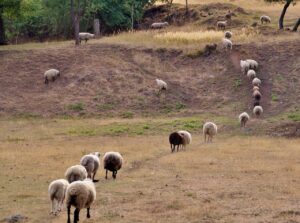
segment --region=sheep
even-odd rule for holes
[[[164,28],[170,25],[169,24],[168,22],[158,22],[156,23],[151,24],[151,28],[154,29],[159,29]]]
[[[230,39],[232,36],[233,35],[232,32],[228,31],[227,31],[224,33],[224,37],[228,39]]]
[[[169,141],[171,148],[171,150],[172,154],[175,150],[176,145],[177,147],[177,153],[179,149],[180,144],[181,145],[183,145],[183,143],[184,139],[182,135],[177,132],[174,132],[170,134],[169,137]]]
[[[250,69],[249,71],[248,69],[247,76],[249,79],[254,79],[256,76],[256,72],[254,70]]]
[[[75,165],[68,168],[65,173],[65,176],[69,183],[80,180],[81,181],[87,178],[87,172],[84,166],[80,165]]]
[[[182,142],[183,147],[184,147],[192,142],[192,138],[191,134],[187,131],[183,130],[177,132],[183,137],[183,144]]]
[[[247,74],[247,73],[250,68],[250,66],[249,62],[248,62],[244,60],[240,60],[240,64],[241,70],[243,74]]]
[[[47,70],[44,74],[45,82],[43,83],[48,84],[51,79],[54,82],[59,76],[60,78],[60,71],[59,71],[56,69],[51,69]]]
[[[271,23],[271,18],[270,17],[266,15],[262,15],[260,18],[261,24],[265,23],[263,22],[267,23]]]
[[[257,90],[258,91],[259,91],[259,87],[258,86],[254,86],[253,88],[253,92]]]
[[[96,191],[95,186],[91,179],[85,179],[84,181],[80,181],[72,182],[67,188],[66,195],[67,217],[67,223],[71,223],[70,216],[71,206],[75,206],[74,217],[74,223],[77,223],[79,220],[79,214],[81,209],[86,208],[87,210],[87,218],[90,218],[90,208],[96,198]]]
[[[223,38],[222,41],[223,45],[227,52],[228,48],[230,50],[232,50],[232,49],[233,44],[232,41],[226,38]]]
[[[203,129],[204,141],[207,142],[212,142],[213,136],[217,134],[217,125],[215,123],[211,122],[207,122],[203,125]]]
[[[97,182],[97,180],[95,180],[95,176],[100,165],[100,159],[99,161],[100,153],[98,152],[93,152],[95,153],[91,153],[82,157],[80,161],[80,164],[85,167],[86,170],[88,175],[86,176],[89,178],[93,180],[93,182]]]
[[[51,211],[50,213],[56,215],[62,210],[63,204],[65,198],[66,190],[69,184],[69,183],[67,180],[63,179],[57,179],[59,180],[52,181],[49,186],[48,191],[52,206]]]
[[[253,113],[258,117],[263,113],[263,109],[262,106],[255,106],[253,110]]]
[[[250,118],[250,117],[247,112],[244,112],[240,114],[239,117],[239,121],[241,125],[241,127],[245,127],[246,124]]]
[[[253,92],[253,97],[256,101],[260,101],[262,96],[260,92],[257,90]]]
[[[258,86],[258,88],[261,84],[261,80],[257,78],[254,78],[252,82],[253,87],[254,86]]]
[[[260,106],[260,101],[256,100],[253,102],[253,106],[255,107],[256,106]]]
[[[205,46],[203,55],[205,56],[209,56],[211,53],[217,49],[217,44],[215,43],[213,44],[208,44]]]
[[[86,32],[80,32],[79,35],[80,44],[82,40],[86,40],[85,41],[86,44],[88,40],[94,38],[95,36],[96,35]]]
[[[103,162],[104,168],[106,171],[106,177],[105,177],[107,180],[107,176],[108,170],[112,172],[112,176],[115,180],[116,179],[117,171],[122,168],[123,159],[120,153],[116,152],[106,152],[104,156],[103,157]]]
[[[217,23],[217,27],[221,29],[225,29],[227,25],[227,21],[218,21]]]
[[[249,64],[249,69],[257,70],[258,68],[258,62],[252,59],[248,59],[246,60]]]
[[[166,91],[167,89],[167,83],[164,81],[160,79],[156,79],[156,82],[159,89],[158,93],[159,95],[162,91]]]

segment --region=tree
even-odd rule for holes
[[[20,7],[21,0],[1,0],[0,3],[0,45],[3,45],[7,44],[5,32],[5,25],[3,17],[4,13],[7,14],[12,15],[16,15]]]
[[[80,43],[79,35],[80,27],[80,18],[83,16],[87,6],[88,2],[88,0],[71,0],[71,16],[74,29],[75,43],[75,45],[79,45]]]
[[[284,27],[284,19],[286,12],[288,8],[292,2],[293,2],[295,5],[297,0],[266,0],[264,1],[271,2],[275,2],[284,3],[284,6],[279,19],[279,29],[281,29],[281,31]],[[299,25],[299,23],[298,25],[299,20],[295,25],[293,29],[294,32],[294,30],[296,31]]]
[[[186,16],[188,13],[188,0],[186,0]]]

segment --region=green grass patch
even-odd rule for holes
[[[235,79],[234,82],[233,86],[236,88],[239,88],[242,84],[241,80],[239,79]]]
[[[177,104],[176,102],[175,108],[178,110],[184,109],[186,106],[186,105],[180,102],[178,102]]]
[[[71,104],[67,106],[68,109],[74,111],[79,112],[84,110],[85,108],[85,107],[84,103],[79,102],[77,103]]]
[[[293,121],[300,121],[300,112],[294,112],[296,113],[292,113],[288,115],[288,118]]]
[[[126,112],[123,112],[121,115],[122,118],[130,119],[134,117],[134,113],[132,112],[128,112],[130,111]]]
[[[271,99],[272,101],[277,102],[279,100],[278,95],[277,95],[273,93],[272,92]]]

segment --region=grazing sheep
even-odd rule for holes
[[[248,69],[247,76],[249,79],[254,79],[256,76],[256,72],[254,70],[250,69],[249,71]]]
[[[254,86],[253,88],[253,92],[257,90],[258,91],[259,91],[259,87],[258,86]]]
[[[77,223],[79,220],[79,214],[81,209],[86,208],[87,210],[87,218],[90,218],[90,208],[96,198],[96,191],[95,186],[91,179],[86,179],[83,181],[77,181],[70,184],[67,188],[66,195],[67,217],[67,223],[71,223],[70,216],[71,206],[75,206],[74,217],[74,223]]]
[[[95,36],[96,35],[86,32],[80,32],[79,35],[80,44],[82,40],[86,40],[85,41],[86,44],[88,40],[94,38]]]
[[[98,182],[95,180],[95,176],[100,165],[100,159],[99,161],[100,153],[98,152],[93,152],[95,153],[91,153],[82,157],[80,161],[80,164],[85,167],[86,170],[88,175],[86,176],[89,178],[93,180],[93,182]]]
[[[252,82],[253,87],[254,86],[258,86],[258,88],[261,84],[261,80],[257,78],[254,78]]]
[[[253,96],[256,101],[260,101],[262,96],[260,92],[257,90],[253,92]]]
[[[253,110],[253,112],[258,118],[263,112],[263,108],[260,106],[255,106]]]
[[[239,117],[239,121],[241,125],[241,127],[245,127],[246,124],[250,118],[250,117],[247,112],[244,112],[240,114]]]
[[[156,82],[159,89],[159,93],[158,91],[159,95],[162,91],[166,91],[167,89],[167,83],[160,79],[156,79]]]
[[[192,142],[192,138],[191,134],[187,131],[183,130],[177,132],[183,137],[183,145],[182,143],[183,147],[184,147]]]
[[[177,153],[179,149],[180,144],[181,145],[183,145],[183,140],[184,140],[182,136],[182,135],[177,132],[174,132],[170,134],[169,137],[169,141],[171,148],[171,150],[172,154],[175,150],[176,145],[177,147]]]
[[[65,173],[65,176],[69,183],[71,183],[75,181],[81,181],[87,178],[87,172],[84,166],[80,165],[76,165],[69,167]]]
[[[254,108],[256,106],[260,106],[260,101],[255,100],[253,103]]]
[[[203,55],[205,56],[209,56],[211,53],[217,49],[217,44],[215,43],[213,44],[208,44],[205,46]]]
[[[249,62],[248,62],[244,60],[240,60],[240,64],[241,70],[243,74],[247,74],[247,73],[250,68],[250,66]]]
[[[252,59],[248,59],[246,60],[249,64],[249,69],[257,70],[258,68],[258,62]]]
[[[45,84],[48,84],[51,79],[54,82],[60,75],[60,71],[59,71],[55,69],[51,69],[47,70],[44,74],[45,82]]]
[[[221,29],[224,29],[224,31],[227,25],[227,21],[218,21],[217,23],[217,27]]]
[[[233,35],[232,32],[228,31],[227,30],[224,34],[225,38],[230,39],[232,36]]]
[[[217,125],[215,123],[211,122],[206,122],[203,126],[204,141],[207,142],[212,142],[213,136],[217,134]]]
[[[230,50],[232,50],[232,45],[233,47],[232,41],[226,38],[223,38],[222,41],[223,45],[227,52],[228,48]]]
[[[271,23],[271,18],[269,16],[265,15],[264,15],[260,17],[261,24],[265,23],[263,22],[267,23]]]
[[[65,197],[66,191],[69,184],[67,180],[63,179],[57,179],[59,180],[52,181],[49,186],[48,191],[52,206],[51,211],[50,213],[56,215],[62,210],[63,204]]]
[[[107,176],[108,170],[112,172],[112,176],[115,180],[117,173],[117,171],[122,168],[123,159],[120,153],[116,152],[106,152],[104,156],[103,157],[103,162],[104,168],[106,171],[106,177],[105,177],[107,180]]]
[[[168,22],[158,22],[156,23],[151,24],[151,28],[154,29],[159,29],[164,28],[170,25],[169,24]]]

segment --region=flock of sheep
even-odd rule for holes
[[[70,216],[71,205],[75,207],[74,216],[74,223],[79,222],[79,213],[81,209],[86,208],[87,210],[87,218],[90,218],[90,208],[96,197],[95,181],[95,176],[100,165],[100,152],[96,152],[83,156],[80,161],[80,164],[69,167],[65,173],[65,179],[59,179],[50,183],[48,190],[52,207],[51,213],[56,216],[62,209],[65,200],[67,211],[68,223],[71,223]],[[240,65],[242,73],[252,80],[254,104],[253,113],[258,117],[263,113],[263,109],[260,105],[260,101],[262,96],[259,90],[261,84],[261,80],[257,78],[258,63],[254,60],[248,59],[246,60],[241,60]],[[108,171],[112,171],[112,176],[115,180],[117,171],[121,169],[123,161],[121,154],[117,152],[106,152],[103,158],[103,166],[106,171],[106,180]],[[177,148],[177,152],[192,142],[192,136],[188,131],[182,130],[174,132],[169,135],[169,142],[171,146],[171,152],[174,152]],[[203,134],[205,142],[212,142],[213,138],[217,133],[218,129],[216,124],[212,122],[206,122],[203,126]],[[60,71],[51,68],[44,73],[44,80],[46,85],[51,81],[55,81],[60,75]],[[233,45],[230,39],[233,34],[229,31],[225,31],[222,42],[226,50],[231,50]],[[168,90],[166,82],[160,79],[156,79],[159,94]],[[241,127],[244,127],[250,118],[246,111],[238,116]],[[89,33],[79,33],[80,41],[85,40],[85,42],[94,37],[94,35]],[[161,23],[153,23],[150,28],[158,29],[163,28],[169,25],[166,21]],[[228,21],[217,21],[217,27],[225,30]],[[262,24],[272,21],[269,16],[262,16],[260,19]],[[210,47],[216,48],[216,43]],[[226,16],[226,18],[231,18],[231,15]]]
[[[49,186],[48,191],[51,202],[51,214],[56,215],[62,210],[64,201],[66,203],[68,223],[71,223],[70,214],[71,206],[75,206],[74,217],[74,223],[77,223],[79,220],[79,214],[81,209],[86,208],[87,210],[87,218],[90,218],[90,208],[96,198],[96,191],[94,183],[98,181],[94,179],[100,165],[100,152],[95,152],[83,156],[80,160],[80,164],[72,166],[67,169],[65,173],[65,179],[60,179],[52,181]],[[103,166],[106,171],[106,180],[108,171],[112,171],[112,176],[115,180],[117,173],[117,171],[121,169],[123,163],[123,159],[120,153],[116,152],[107,152],[103,157]]]

